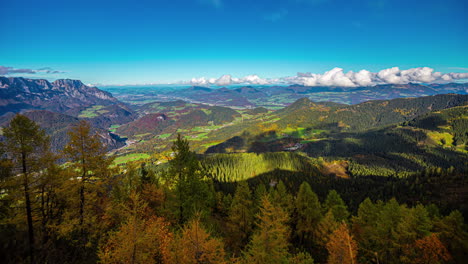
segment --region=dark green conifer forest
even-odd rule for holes
[[[380,160],[380,166],[374,168],[356,160],[348,161],[335,158],[347,156],[346,151],[359,153],[362,149],[343,148],[339,153],[312,143],[306,153],[288,152],[197,154],[191,150],[189,141],[180,135],[172,142],[172,152],[165,163],[154,163],[149,159],[117,165],[87,121],[80,121],[68,132],[69,141],[60,153],[51,153],[48,137],[38,125],[23,115],[17,114],[3,131],[5,139],[1,146],[0,201],[0,255],[3,263],[284,263],[298,264],[321,263],[464,263],[468,257],[468,232],[465,219],[468,212],[461,188],[466,188],[467,178],[462,166],[446,166],[440,159],[440,166],[425,166],[438,163],[436,157],[411,171],[386,166],[387,159]],[[458,145],[466,143],[466,121],[457,119],[452,125]],[[408,122],[402,126],[432,129],[434,116],[426,115]],[[395,133],[404,137],[406,130],[387,130],[382,138],[377,130],[373,132],[381,141]],[[414,157],[398,156],[403,160],[418,160]],[[367,148],[383,147],[368,143]],[[443,115],[457,115],[454,110]],[[372,134],[365,139],[372,140]]]

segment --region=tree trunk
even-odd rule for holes
[[[347,242],[349,250],[350,257],[351,263],[352,264],[354,264],[354,256],[351,243],[351,239],[349,234],[347,234]]]
[[[30,263],[35,263],[34,254],[34,231],[32,215],[32,209],[29,190],[29,185],[28,178],[26,161],[26,157],[25,153],[22,153],[22,166],[24,181],[24,189],[26,208],[27,215],[28,231],[29,253],[30,259]]]
[[[84,182],[82,182],[82,186],[80,188],[80,202],[79,219],[79,224],[82,229],[83,229],[84,219],[84,211],[85,197],[85,193],[84,195],[85,189]]]

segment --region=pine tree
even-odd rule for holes
[[[203,178],[203,174],[198,160],[195,153],[190,150],[188,140],[184,140],[179,133],[178,137],[174,143],[172,150],[174,154],[174,158],[170,162],[169,176],[172,177],[175,182],[175,186],[177,198],[177,207],[179,224],[182,224],[189,219],[196,213],[206,214],[210,209],[214,203],[214,191],[208,180]]]
[[[380,206],[382,202],[375,204],[367,197],[359,206],[357,216],[352,218],[352,226],[353,232],[361,250],[360,249],[359,255],[359,259],[363,262],[376,261],[376,252],[377,248],[376,241],[378,238],[376,227],[379,220]]]
[[[245,181],[239,183],[233,198],[228,218],[229,239],[229,243],[235,252],[239,253],[243,246],[247,243],[253,228],[254,218],[252,196],[248,185]]]
[[[405,248],[412,244],[417,240],[429,235],[432,228],[432,224],[425,207],[420,204],[413,208],[405,209],[404,215],[401,221],[396,228],[397,238],[399,245],[403,248]]]
[[[289,214],[292,212],[294,206],[293,202],[293,198],[292,195],[288,192],[286,187],[284,183],[280,180],[276,187],[272,192],[271,190],[271,202],[276,205],[279,206]]]
[[[346,223],[342,222],[336,230],[331,234],[326,246],[329,254],[328,259],[328,264],[353,264],[357,263],[356,257],[357,253],[357,244],[354,240],[352,236],[350,235],[348,227]]]
[[[29,255],[31,264],[35,262],[35,251],[34,247],[35,241],[35,234],[33,216],[32,193],[35,187],[35,181],[34,174],[38,172],[38,168],[40,164],[40,160],[47,151],[49,144],[48,138],[43,130],[34,122],[25,116],[18,113],[10,122],[9,126],[4,129],[3,133],[6,140],[6,148],[18,170],[21,175],[21,185],[23,189],[24,198],[24,202],[26,210],[26,217],[28,228],[28,235]]]
[[[340,196],[335,190],[331,190],[328,194],[326,198],[325,202],[323,205],[324,211],[327,212],[331,210],[333,214],[336,221],[340,222],[344,220],[346,221],[349,216],[349,213],[346,205]]]
[[[397,227],[402,220],[403,216],[403,209],[393,197],[392,199],[385,204],[380,212],[378,220],[375,227],[376,235],[376,256],[379,262],[392,263],[400,263],[399,258],[401,253],[401,249],[398,244]]]
[[[268,194],[267,190],[264,184],[262,183],[261,183],[257,185],[254,192],[254,204],[255,212],[257,213],[262,204],[262,200],[264,196]]]
[[[314,257],[320,262],[324,262],[326,259],[326,255],[324,254],[326,251],[326,246],[329,241],[331,235],[337,228],[339,224],[335,219],[333,214],[331,210],[329,210],[320,221],[317,227],[314,231],[314,244],[318,246],[314,252]]]
[[[295,200],[295,216],[296,234],[299,239],[299,243],[302,245],[310,245],[312,241],[312,236],[320,221],[323,216],[321,211],[322,209],[320,203],[316,194],[312,190],[310,186],[307,182],[303,182],[300,186],[297,196]]]
[[[437,233],[440,240],[446,247],[451,254],[453,258],[455,263],[461,263],[468,258],[468,236],[467,227],[464,220],[463,215],[457,210],[451,212],[448,216],[443,217],[434,223],[434,231]]]
[[[286,224],[289,220],[287,213],[280,207],[276,206],[265,196],[262,201],[262,206],[258,215],[258,225],[256,230],[248,247],[248,250],[245,255],[246,263],[262,264],[277,263],[287,263],[289,257],[288,248],[289,243],[288,242],[290,232],[288,227]]]

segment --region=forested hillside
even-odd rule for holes
[[[462,263],[468,256],[468,233],[465,219],[468,215],[468,149],[467,96],[450,94],[416,98],[366,102],[356,105],[316,102],[303,98],[280,110],[272,111],[265,108],[237,109],[176,101],[148,103],[126,113],[118,105],[92,106],[69,115],[41,110],[26,111],[21,115],[8,114],[2,117],[1,173],[1,254],[8,263],[327,263]],[[258,93],[251,89],[239,89],[236,93]]]
[[[429,140],[428,147],[432,155],[444,163],[438,167],[429,160],[415,161],[409,156],[399,155],[414,163],[415,169],[412,173],[382,173],[383,168],[373,169],[372,163],[359,163],[360,154],[354,155],[355,159],[344,159],[345,152],[322,151],[314,157],[317,147],[306,153],[282,152],[196,155],[190,148],[190,142],[179,135],[172,144],[171,156],[153,155],[143,162],[129,162],[117,165],[87,121],[80,121],[69,128],[67,145],[57,155],[50,152],[50,141],[40,126],[24,115],[16,115],[3,130],[1,174],[0,254],[5,263],[280,263],[463,263],[468,256],[468,230],[464,219],[468,211],[466,161],[456,155],[465,155],[464,149],[456,150],[445,141],[422,137],[416,140]],[[376,138],[389,137],[416,138],[411,135],[401,136],[408,131],[430,134],[433,130],[450,135],[460,144],[464,144],[466,107],[458,107],[429,114],[398,126],[366,133],[376,133]],[[378,147],[376,141],[363,146],[369,151]],[[388,155],[404,148],[394,144]],[[376,164],[380,162],[378,154],[373,154]],[[435,118],[441,122],[434,124],[428,121]],[[347,148],[359,154],[360,148]],[[366,134],[355,134],[369,139]],[[58,160],[67,160],[61,166]],[[458,157],[461,164],[453,163]]]

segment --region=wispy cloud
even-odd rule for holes
[[[299,84],[307,86],[339,86],[348,87],[371,86],[381,84],[396,84],[449,82],[464,79],[468,79],[468,73],[458,73],[454,72],[446,73],[437,72],[433,69],[428,67],[423,67],[413,68],[405,70],[401,70],[397,67],[385,69],[378,72],[371,72],[364,69],[357,72],[349,71],[345,73],[343,69],[336,67],[322,74],[314,73],[299,73],[295,76],[291,76],[274,79],[262,78],[257,75],[249,75],[242,78],[235,78],[228,74],[224,75],[219,78],[194,78],[188,82],[183,82],[195,85],[212,85],[223,86],[237,84],[254,84],[258,85],[279,84]]]
[[[288,11],[285,9],[281,9],[279,10],[274,12],[268,13],[263,16],[264,19],[268,21],[275,22],[282,19],[288,15]]]
[[[449,69],[457,70],[468,71],[468,68],[466,67],[449,67]]]
[[[53,68],[47,67],[36,69],[19,69],[11,67],[1,66],[0,67],[0,75],[22,74],[35,74],[39,73],[46,74],[61,74],[66,72],[55,70],[51,69]]]

